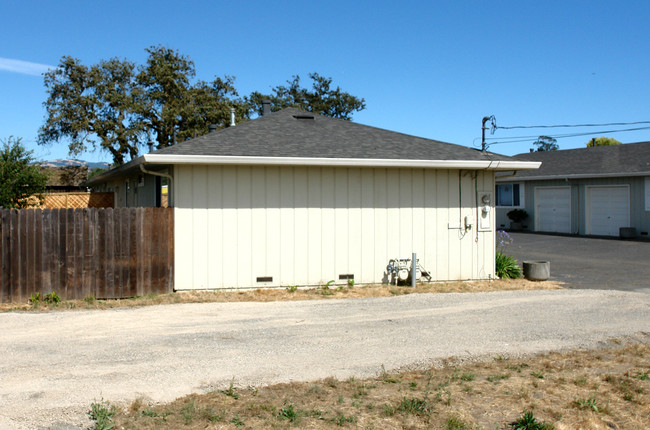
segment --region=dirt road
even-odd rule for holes
[[[635,337],[650,341],[650,295],[631,292],[584,290],[554,290],[464,294],[423,294],[385,298],[259,303],[218,303],[157,306],[135,309],[38,313],[0,313],[0,428],[81,428],[89,423],[85,415],[91,402],[102,399],[127,403],[139,397],[162,403],[191,392],[202,392],[224,387],[234,378],[236,385],[254,385],[334,376],[339,378],[373,376],[384,366],[387,370],[430,365],[450,356],[468,359],[497,354],[512,356],[579,347],[594,348],[611,338]]]

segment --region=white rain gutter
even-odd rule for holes
[[[173,178],[170,174],[158,172],[148,170],[144,167],[144,163],[139,165],[141,171],[146,174],[168,178],[169,182],[168,191],[168,207],[173,207],[174,200],[173,197]]]
[[[571,174],[536,176],[517,177],[517,181],[522,181],[555,180],[578,179],[605,178],[628,177],[639,177],[650,176],[650,172],[632,172],[632,173],[588,174]],[[499,176],[495,178],[498,183],[503,178],[509,178],[509,176]]]
[[[190,164],[209,165],[214,164],[225,165],[277,165],[310,166],[355,167],[393,167],[463,169],[511,170],[526,170],[539,168],[541,162],[520,161],[476,160],[415,160],[399,159],[395,160],[387,159],[319,158],[293,157],[263,157],[191,155],[146,154],[142,156],[144,164]]]

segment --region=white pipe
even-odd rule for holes
[[[416,253],[412,253],[412,257],[411,278],[411,284],[412,288],[416,288],[416,279],[417,259],[417,255]]]
[[[173,207],[173,193],[172,195],[173,189],[173,177],[166,173],[156,172],[145,169],[144,164],[139,165],[141,171],[146,174],[149,174],[155,176],[165,177],[169,179],[168,190],[168,207]]]

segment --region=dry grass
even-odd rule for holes
[[[128,299],[97,300],[91,297],[81,300],[72,300],[54,304],[38,303],[14,303],[0,304],[0,312],[35,310],[39,311],[81,309],[102,309],[183,303],[227,302],[242,302],[255,301],[262,302],[296,300],[380,297],[419,293],[489,292],[494,291],[550,289],[558,289],[562,288],[559,283],[550,281],[540,282],[534,282],[523,279],[506,280],[436,283],[421,283],[414,289],[410,287],[379,285],[357,286],[323,286],[315,288],[301,288],[297,287],[232,291],[193,291],[156,295],[156,294]]]
[[[525,411],[531,411],[537,421],[556,429],[650,429],[650,363],[647,358],[650,353],[650,345],[642,343],[625,345],[612,344],[608,349],[545,354],[521,359],[498,357],[484,362],[456,365],[451,360],[441,368],[392,374],[380,372],[376,378],[359,380],[353,379],[342,381],[331,378],[314,382],[282,384],[258,388],[238,388],[232,385],[224,390],[201,395],[193,394],[164,405],[149,405],[139,400],[116,413],[115,428],[144,429],[171,428],[203,429],[208,428],[333,428],[337,426],[368,429],[437,428],[446,429],[511,428],[511,423],[521,418]]]

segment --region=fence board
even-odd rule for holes
[[[107,258],[106,243],[106,209],[99,209],[97,212],[98,217],[97,228],[97,235],[96,242],[98,246],[98,262],[97,269],[98,267],[97,280],[97,288],[95,292],[95,297],[104,297],[106,289]]]
[[[34,260],[36,248],[35,248],[34,219],[34,211],[30,211],[26,215],[24,224],[23,237],[26,246],[24,247],[25,257],[24,261]],[[33,271],[27,269],[26,265],[20,265],[24,268],[25,285],[34,285],[34,275]]]
[[[136,228],[136,211],[129,211],[128,222],[128,229],[127,233],[129,238],[129,256],[128,267],[129,271],[128,288],[125,294],[132,296],[137,295],[137,251]]]
[[[8,296],[10,290],[8,277],[10,265],[9,254],[10,245],[9,222],[9,211],[3,211],[0,215],[0,239],[1,237],[0,252],[2,273],[0,273],[0,302],[6,301],[10,300]]]
[[[0,277],[0,302],[19,302],[28,300],[36,291],[44,295],[54,290],[62,299],[82,299],[88,296],[100,298],[115,298],[149,294],[171,292],[173,287],[173,219],[173,208],[124,208],[117,210],[110,208],[88,208],[84,209],[19,210],[0,209],[0,263],[2,270]]]
[[[106,218],[105,240],[106,252],[105,261],[106,265],[105,278],[106,279],[105,288],[103,294],[97,296],[97,298],[116,298],[114,294],[115,290],[115,247],[114,224],[115,211],[105,210]]]

